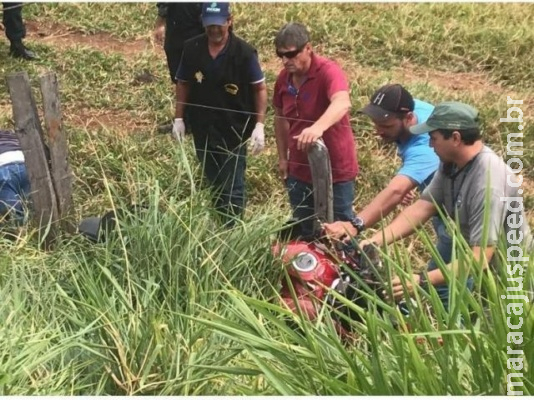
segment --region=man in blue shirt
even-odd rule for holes
[[[382,87],[374,93],[369,104],[359,111],[371,117],[376,130],[376,134],[386,143],[393,143],[397,146],[398,154],[402,161],[402,165],[390,182],[355,218],[352,223],[327,225],[329,234],[341,236],[347,233],[354,235],[375,224],[394,210],[413,189],[417,187],[421,192],[430,181],[439,164],[439,159],[429,145],[429,134],[419,135],[412,135],[409,130],[410,127],[427,120],[434,107],[430,104],[419,100],[414,100],[412,96],[405,88],[398,84],[390,84]]]

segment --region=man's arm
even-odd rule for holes
[[[358,216],[364,221],[366,227],[372,226],[387,215],[402,201],[403,197],[415,187],[415,183],[410,179],[403,175],[397,175],[390,181],[389,185],[378,194],[364,209]],[[354,237],[360,233],[349,221],[337,221],[329,224],[324,224],[325,233],[332,238],[339,239],[347,235]]]
[[[376,245],[388,244],[410,235],[420,226],[436,214],[437,210],[433,203],[425,200],[420,199],[413,204],[402,211],[387,227],[373,235],[369,241],[378,244]]]
[[[303,130],[299,135],[294,138],[298,141],[297,148],[300,150],[306,150],[308,146],[318,140],[326,130],[339,121],[349,112],[351,105],[350,96],[348,91],[338,91],[331,96],[330,100],[330,104],[326,110],[316,122],[311,126]]]
[[[284,180],[287,179],[288,167],[288,141],[290,126],[288,121],[284,117],[282,113],[282,109],[275,106],[274,108],[275,112],[274,127],[277,149],[278,153],[279,167],[279,172],[280,178]]]
[[[176,86],[176,97],[175,114],[175,118],[183,118],[185,105],[187,101],[189,95],[189,91],[190,87],[188,82],[184,81],[178,80]]]
[[[165,3],[157,3],[158,13],[153,33],[155,39],[158,43],[162,43],[164,39],[165,32],[166,18],[168,5]]]
[[[416,186],[414,181],[404,175],[396,175],[390,182],[387,187],[382,190],[358,215],[363,219],[366,227],[371,227],[389,214],[396,206],[400,204],[403,198]]]
[[[482,271],[488,268],[489,262],[493,256],[495,250],[495,246],[487,246],[484,250],[479,246],[472,247],[474,261],[477,264],[481,262]],[[432,271],[429,271],[427,281],[428,285],[436,286],[446,284],[446,280],[442,271],[439,268]],[[404,298],[404,289],[400,278],[396,277],[391,281],[393,298],[398,301]],[[456,259],[455,261],[446,265],[446,268],[452,271],[453,276],[459,276],[459,263]],[[414,287],[410,281],[406,279],[405,284],[407,292],[411,295],[414,291]],[[421,275],[413,275],[413,282],[420,285],[421,283]],[[470,271],[466,271],[466,275],[471,273]],[[463,266],[467,265],[463,262]]]
[[[265,122],[265,116],[267,108],[267,87],[264,80],[262,82],[252,85],[254,93],[255,101],[255,108],[256,112],[257,122],[264,124]]]

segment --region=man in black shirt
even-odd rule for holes
[[[184,42],[193,37],[204,33],[204,29],[202,25],[201,18],[202,3],[157,3],[158,11],[158,15],[155,26],[154,33],[156,41],[163,42],[169,71],[172,82],[176,84],[175,78],[182,54]]]
[[[164,48],[168,67],[172,83],[176,86],[176,74],[182,55],[184,43],[186,40],[204,33],[204,29],[201,20],[202,3],[157,3],[158,11],[158,15],[155,26],[154,33],[155,40],[160,43],[164,42]],[[158,126],[158,130],[162,133],[168,133],[172,131],[172,122]],[[188,119],[186,109],[186,122]]]
[[[202,13],[202,21],[207,33],[186,41],[181,62],[177,72],[176,109],[172,137],[179,141],[183,140],[185,129],[183,118],[185,103],[190,107],[190,124],[197,156],[202,165],[204,174],[216,192],[215,200],[217,208],[228,216],[241,216],[245,206],[245,196],[246,142],[250,139],[253,154],[259,153],[264,147],[264,123],[267,104],[267,92],[264,76],[260,66],[255,48],[233,34],[231,30],[232,20],[229,3],[204,3]]]

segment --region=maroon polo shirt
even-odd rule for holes
[[[312,183],[311,173],[306,152],[297,149],[297,140],[293,138],[299,135],[303,129],[309,127],[320,118],[330,104],[330,98],[339,91],[349,91],[349,86],[343,71],[334,61],[312,54],[312,62],[305,81],[297,91],[291,83],[291,76],[285,69],[280,72],[275,85],[273,99],[274,106],[282,110],[283,116],[287,118],[290,126],[288,143],[289,151],[289,175],[307,183]],[[349,112],[341,120],[324,132],[323,139],[329,151],[334,183],[353,180],[358,175],[358,166],[355,140],[349,119]]]

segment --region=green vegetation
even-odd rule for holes
[[[316,323],[305,322],[278,307],[276,293],[284,272],[269,254],[274,234],[290,214],[284,190],[276,175],[276,161],[271,112],[267,123],[268,149],[260,157],[249,157],[247,181],[249,201],[245,220],[229,231],[218,226],[189,139],[181,147],[155,129],[172,116],[173,95],[163,54],[149,42],[156,13],[154,3],[38,3],[25,6],[24,16],[31,26],[28,43],[42,58],[35,64],[7,58],[8,46],[0,44],[0,75],[27,69],[38,95],[38,76],[49,69],[58,73],[65,124],[70,141],[70,162],[74,172],[75,213],[79,219],[133,203],[146,203],[148,210],[123,222],[117,236],[105,244],[92,245],[80,237],[68,238],[52,253],[38,251],[38,238],[30,230],[13,243],[0,238],[0,395],[98,395],[161,394],[172,395],[373,394],[506,395],[507,356],[507,302],[499,297],[506,292],[506,270],[494,275],[474,274],[486,300],[462,290],[462,276],[454,284],[455,308],[446,316],[432,295],[417,294],[418,316],[409,322],[412,331],[392,325],[399,316],[391,305],[375,301],[386,309],[385,315],[359,310],[366,324],[356,324],[356,338],[340,340],[327,313]],[[530,61],[534,46],[534,4],[399,4],[239,3],[235,5],[236,32],[257,46],[271,90],[280,65],[271,46],[274,34],[285,21],[297,20],[310,26],[316,51],[340,61],[350,78],[354,112],[378,86],[389,81],[403,82],[416,97],[432,102],[455,99],[471,103],[480,109],[487,143],[504,156],[508,135],[517,125],[498,122],[507,112],[506,96],[524,100],[525,127],[523,165],[525,204],[533,227],[534,175],[533,72]],[[367,120],[353,112],[351,120],[359,145],[358,209],[377,193],[395,170],[395,151],[378,143]],[[384,257],[392,275],[425,264],[433,247],[430,228],[388,250]],[[534,361],[534,314],[530,303],[524,304],[523,343],[514,347],[524,351],[523,394],[534,394],[534,376],[530,367]],[[5,80],[0,80],[0,126],[10,126],[10,105]],[[459,262],[473,264],[463,241],[455,238]],[[532,254],[520,294],[534,286]],[[134,78],[146,69],[156,76],[156,81],[140,85]],[[428,316],[428,304],[436,306],[437,318]],[[301,327],[297,331],[289,327],[288,320]],[[462,328],[454,322],[463,317]]]

